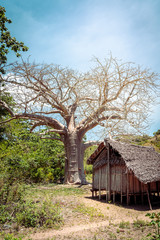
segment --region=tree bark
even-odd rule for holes
[[[64,142],[66,154],[65,169],[65,177],[64,182],[67,183],[76,184],[80,184],[81,182],[79,171],[78,160],[80,152],[80,147],[77,133],[75,131],[68,133],[65,137]]]
[[[86,178],[84,170],[84,161],[83,163],[84,159],[84,153],[86,148],[85,147],[83,142],[81,141],[80,145],[79,143],[80,148],[78,161],[79,173],[80,178],[81,182],[82,186],[83,185],[87,184]]]
[[[97,141],[93,141],[85,143],[83,143],[82,138],[76,131],[73,131],[66,135],[64,142],[66,154],[65,165],[65,176],[64,183],[78,184],[82,184],[83,185],[87,184],[84,168],[84,162],[83,164],[84,156],[85,149],[93,145],[97,145],[101,142]]]

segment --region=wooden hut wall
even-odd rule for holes
[[[155,192],[160,193],[160,181],[155,182],[149,183],[149,188],[150,192]]]
[[[101,189],[106,189],[106,170],[104,166],[106,162],[106,149],[105,147],[101,153],[100,153],[95,162],[93,165],[93,189],[99,189],[99,180],[101,183]],[[100,177],[99,175],[100,173]]]
[[[125,192],[126,192],[126,180],[125,167],[118,165],[113,165],[115,166],[111,166],[111,191],[116,191],[114,192],[120,193],[121,191],[121,187],[122,185],[123,189],[122,191]]]
[[[95,169],[97,170],[94,170],[93,175],[93,184],[92,182],[93,186],[93,189],[98,189],[99,183],[99,169]]]
[[[141,192],[141,187],[142,189],[141,184],[141,182],[137,179],[132,171],[129,171],[128,175],[129,185],[129,192],[130,194],[139,193]]]
[[[147,192],[147,185],[139,181],[137,177],[134,175],[133,171],[129,171],[126,166],[122,163],[122,161],[115,163],[113,162],[115,162],[112,155],[111,154],[110,163],[110,188],[111,192],[120,193],[121,193],[126,196],[127,192],[127,190],[129,195],[133,195]],[[108,182],[107,171],[107,152],[106,148],[104,148],[97,158],[93,165],[93,191],[99,189],[108,191],[109,188],[107,186]],[[151,183],[148,184],[150,193],[151,192],[155,192],[160,194],[160,180],[159,182],[155,182]]]

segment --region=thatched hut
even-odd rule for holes
[[[113,202],[115,202],[115,196],[120,194],[121,204],[124,196],[127,200],[127,204],[131,203],[130,202],[130,197],[133,196],[136,204],[137,195],[139,196],[143,204],[144,196],[148,197],[147,198],[151,209],[150,195],[160,196],[160,154],[155,151],[154,148],[150,147],[139,146],[106,139],[105,141],[101,143],[95,151],[90,157],[87,161],[88,164],[93,164],[93,171],[92,194],[93,198],[95,193],[96,195],[99,190],[99,199],[101,199],[101,191],[106,190],[106,201],[111,200],[111,196],[113,196]]]

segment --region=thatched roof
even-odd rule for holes
[[[129,144],[124,143],[112,140],[105,139],[104,143],[101,143],[101,148],[99,145],[99,151],[97,148],[97,155],[96,153],[92,154],[88,160],[87,161],[88,164],[93,164],[99,155],[108,144],[112,149],[116,151],[120,154],[124,161],[128,169],[133,171],[135,175],[141,182],[146,183],[151,182],[160,181],[160,154],[155,151],[154,148],[135,145]]]

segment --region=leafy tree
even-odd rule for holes
[[[59,135],[58,139],[63,142],[66,154],[65,169],[65,182],[74,183],[86,183],[83,162],[83,155],[85,147],[90,146],[91,142],[84,145],[83,138],[87,132],[99,125],[105,128],[108,134],[124,133],[133,132],[135,128],[137,131],[144,130],[144,124],[147,120],[147,117],[155,98],[155,92],[157,89],[157,84],[158,75],[147,69],[142,69],[138,66],[132,63],[124,63],[111,56],[103,62],[96,58],[95,61],[95,67],[89,72],[82,74],[73,71],[56,65],[38,65],[27,62],[22,62],[22,64],[15,63],[4,80],[13,91],[17,106],[18,111],[14,114],[1,100],[0,104],[10,111],[11,115],[11,120],[16,119],[29,119],[32,123],[31,131],[40,126],[44,125],[48,127],[47,131],[43,132],[45,138],[54,138],[51,134],[56,133]]]
[[[0,35],[1,33],[0,40],[0,73],[4,74],[5,72],[4,68],[7,62],[7,54],[9,53],[9,49],[11,49],[11,51],[15,52],[17,57],[21,56],[20,55],[19,51],[27,51],[28,49],[29,48],[25,46],[23,42],[18,42],[15,37],[12,37],[10,33],[10,32],[6,26],[7,23],[10,24],[13,22],[5,16],[6,12],[6,11],[4,7],[0,6]]]
[[[155,135],[156,140],[158,140],[158,135],[160,135],[160,129],[153,133],[154,137]]]
[[[7,104],[13,111],[14,103],[13,99],[12,97],[9,92],[8,92],[4,90],[2,91],[0,88],[0,96],[1,100],[5,103],[7,103]],[[8,117],[9,119],[9,112],[2,106],[0,106],[0,121],[3,121],[7,119]],[[6,129],[5,125],[1,126],[3,125],[0,125],[0,140],[1,142],[6,132],[5,129]]]
[[[15,181],[22,182],[56,182],[62,180],[64,176],[64,148],[62,143],[56,141],[52,141],[48,139],[44,140],[40,139],[40,137],[34,134],[30,134],[28,130],[28,122],[20,120],[17,120],[7,125],[6,130],[5,136],[1,142],[0,151],[0,179],[7,184],[12,185]]]

